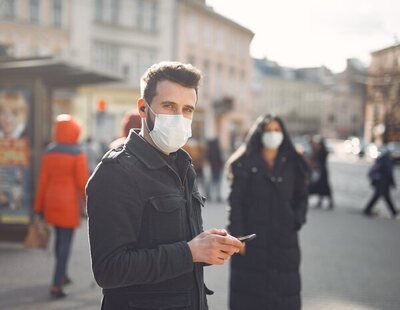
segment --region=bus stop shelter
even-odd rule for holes
[[[31,216],[35,190],[35,184],[38,177],[41,156],[45,143],[51,140],[52,121],[52,105],[54,91],[58,89],[72,89],[91,84],[107,83],[120,81],[120,77],[112,76],[66,62],[55,58],[43,57],[44,58],[0,59],[0,240],[18,241],[23,240]]]

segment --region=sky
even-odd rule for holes
[[[396,41],[400,43],[400,0],[262,0],[207,0],[207,4],[217,12],[237,22],[253,31],[255,36],[250,47],[251,56],[259,58],[266,57],[272,61],[276,61],[283,66],[296,67],[311,67],[324,65],[336,72],[344,70],[347,58],[359,58],[365,65],[369,64],[371,52],[393,45]]]

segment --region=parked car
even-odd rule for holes
[[[357,137],[349,137],[348,139],[344,141],[345,152],[351,154],[356,155],[360,157],[364,157],[366,152],[366,148],[367,146],[366,144],[361,138]]]

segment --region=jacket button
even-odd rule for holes
[[[276,178],[275,177],[271,177],[271,181],[274,182],[275,182]]]
[[[254,173],[255,173],[259,170],[255,167],[252,167],[251,171]]]
[[[281,183],[283,180],[283,178],[282,177],[278,177],[277,180],[277,182]]]

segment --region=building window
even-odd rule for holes
[[[203,66],[203,71],[202,69],[203,75],[203,88],[202,86],[203,92],[206,96],[207,95],[210,93],[210,64],[208,60],[205,60]]]
[[[215,92],[218,98],[223,96],[223,68],[222,64],[219,64],[217,65],[216,76],[215,84],[216,88],[216,92]]]
[[[96,0],[95,5],[95,20],[98,21],[103,21],[104,15],[103,17],[104,11],[104,1],[102,0]]]
[[[205,24],[203,30],[203,37],[204,47],[207,48],[211,48],[212,46],[212,32],[211,25],[209,24]]]
[[[156,2],[152,2],[151,5],[151,31],[153,32],[157,32],[158,30],[158,12],[159,8],[158,7],[158,3]]]
[[[111,23],[115,24],[119,24],[120,5],[120,0],[113,0],[111,3]]]
[[[218,51],[223,51],[224,47],[224,34],[223,29],[222,31],[221,29],[217,31],[217,36],[216,41],[217,39],[216,46]]]
[[[95,43],[93,47],[93,65],[105,71],[116,74],[120,74],[119,57],[119,48],[115,45],[104,43]]]
[[[152,51],[143,49],[144,50],[136,50],[133,52],[132,79],[136,81],[140,79],[140,78],[147,69],[148,68],[156,62],[156,53]]]
[[[40,9],[39,0],[30,0],[30,22],[33,23],[39,23],[40,16]]]
[[[158,29],[159,6],[157,1],[152,1],[136,0],[136,6],[134,18],[135,20],[135,27],[136,29],[148,32],[156,32]]]
[[[11,20],[15,19],[15,0],[3,0],[5,1],[0,1],[0,16],[4,18],[5,19]]]
[[[125,78],[129,78],[130,72],[130,68],[129,64],[124,64],[126,65],[123,65],[122,69],[122,73]]]
[[[196,42],[196,38],[197,32],[196,34],[197,28],[197,21],[195,16],[193,15],[189,15],[187,21],[187,34],[186,32],[188,43],[191,44],[195,44]]]
[[[144,0],[137,0],[136,3],[136,19],[135,17],[136,23],[136,27],[137,29],[141,29],[143,28],[144,10]]]
[[[61,27],[62,25],[62,0],[53,0],[53,25],[57,27]]]

